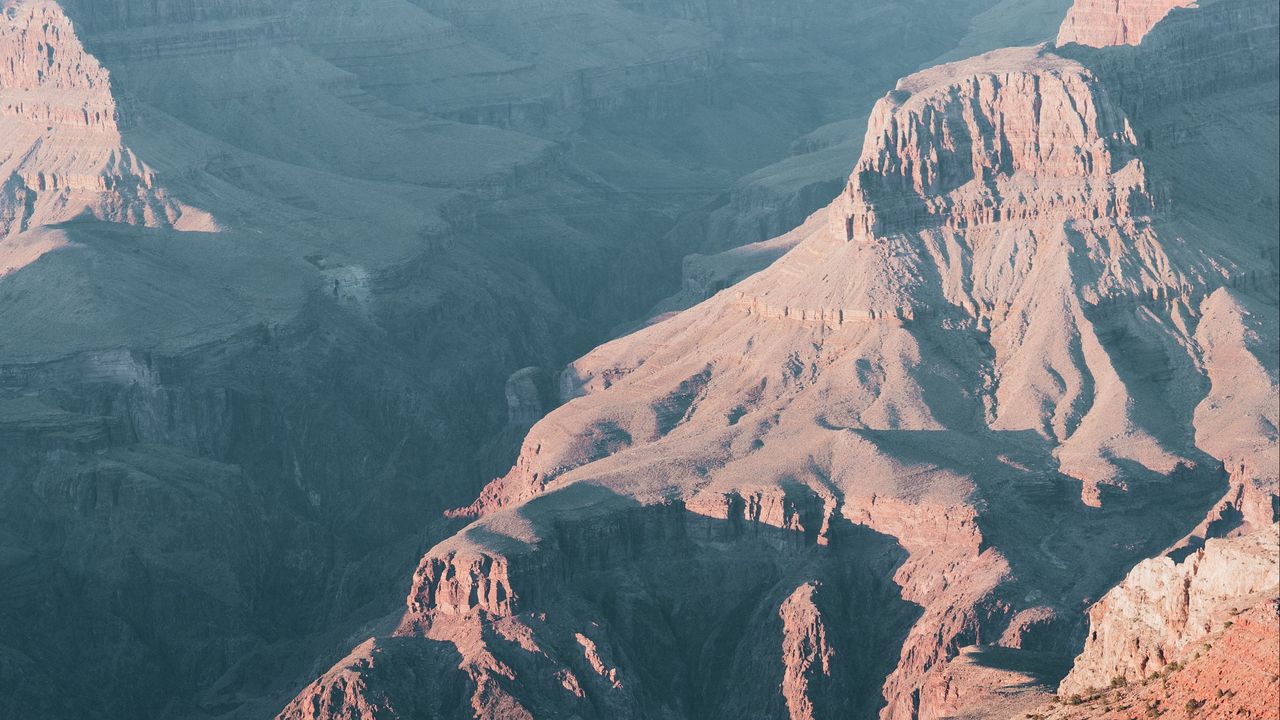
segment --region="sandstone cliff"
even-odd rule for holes
[[[1277,603],[1272,599],[1237,612],[1194,645],[1188,647],[1162,670],[1134,683],[1120,680],[1102,689],[1063,697],[1059,704],[1039,707],[1027,714],[1048,719],[1104,718],[1110,720],[1140,716],[1162,716],[1222,719],[1231,718],[1271,718],[1280,699],[1280,684],[1274,671],[1275,656],[1274,649],[1280,641],[1280,623],[1276,622]]]
[[[1148,32],[1174,8],[1194,6],[1196,0],[1078,0],[1071,7],[1057,37],[1057,45],[1073,43],[1098,47],[1140,44]]]
[[[83,46],[70,19],[57,3],[32,0],[7,3],[0,24],[0,54],[9,59],[0,69],[0,133],[6,140],[0,159],[0,239],[0,273],[8,273],[29,263],[56,243],[45,237],[19,242],[13,237],[33,228],[71,220],[84,215],[114,222],[210,231],[216,227],[210,214],[181,202],[164,189],[155,174],[124,141],[120,130],[129,119],[114,95],[109,72]]]
[[[1143,561],[1089,610],[1090,631],[1085,647],[1059,689],[1060,695],[1088,695],[1091,689],[1108,687],[1117,677],[1124,683],[1137,682],[1160,672],[1177,659],[1186,657],[1199,641],[1209,636],[1242,612],[1274,600],[1280,589],[1280,541],[1274,525],[1272,529],[1230,539],[1210,539],[1205,546],[1177,564],[1166,556]],[[1275,618],[1261,617],[1262,622],[1275,622]]]

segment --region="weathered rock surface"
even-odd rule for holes
[[[1234,718],[1271,719],[1280,700],[1280,682],[1275,671],[1275,648],[1280,641],[1280,622],[1275,597],[1245,609],[1239,609],[1199,641],[1187,647],[1162,670],[1135,682],[1121,682],[1081,695],[1066,696],[1057,704],[1028,709],[1026,714],[1047,720],[1097,718],[1116,720],[1145,716],[1160,716],[1221,719]]]
[[[810,720],[817,717],[830,716],[841,711],[841,677],[834,667],[838,661],[828,635],[834,631],[828,630],[827,623],[814,598],[819,586],[814,583],[807,583],[799,588],[783,602],[778,611],[784,626],[781,654],[784,667],[784,674],[781,689],[786,700],[789,717],[793,720]],[[829,702],[833,695],[836,702]]]
[[[1144,717],[1205,718],[1272,718],[1280,698],[1280,683],[1275,670],[1275,649],[1280,638],[1276,601],[1273,596],[1249,607],[1247,598],[1211,631],[1170,659],[1164,669],[1133,681],[1117,675],[1102,687],[1082,689],[1080,693],[1062,694],[1046,701],[1044,694],[1028,690],[1052,677],[1025,663],[1007,664],[1007,659],[988,649],[969,649],[951,666],[959,691],[967,693],[987,691],[978,702],[970,702],[953,716],[967,720],[1019,718],[1046,720],[1129,720]]]
[[[54,237],[15,239],[20,233],[87,215],[98,219],[153,227],[170,226],[188,230],[213,230],[217,227],[209,213],[184,204],[165,189],[155,174],[124,141],[120,130],[129,119],[112,94],[110,75],[95,57],[86,52],[63,8],[53,1],[33,0],[7,3],[0,21],[0,55],[8,59],[0,68],[0,137],[6,138],[0,160],[0,275],[28,264],[59,243]]]
[[[785,252],[777,261],[696,305],[592,351],[572,364],[562,383],[567,401],[532,428],[513,467],[458,514],[479,519],[422,556],[396,638],[453,643],[475,688],[465,713],[482,719],[563,714],[585,717],[976,717],[1017,691],[1003,718],[1040,704],[1084,641],[1083,613],[1133,566],[1180,544],[1182,553],[1227,530],[1206,520],[1249,487],[1251,528],[1265,522],[1277,490],[1268,469],[1235,461],[1276,446],[1270,408],[1277,404],[1275,295],[1277,206],[1272,154],[1224,152],[1218,139],[1265,151],[1275,147],[1275,41],[1256,32],[1278,23],[1270,3],[1240,1],[1187,10],[1147,33],[1151,45],[1056,51],[1045,46],[1000,51],[910,75],[875,106],[858,162],[839,198],[784,240],[721,257],[689,295],[737,280],[751,253]],[[576,665],[581,627],[588,627],[606,673]],[[1217,72],[1203,50],[1208,37],[1231,49]],[[329,690],[312,685],[295,699],[285,716]],[[1216,89],[1185,78],[1214,72],[1229,80]],[[882,633],[872,642],[851,628],[855,618]],[[1244,438],[1216,426],[1230,416]]]
[[[680,258],[698,244],[670,232],[745,174],[782,158],[797,138],[880,93],[885,83],[948,48],[985,0],[951,3],[910,34],[919,0],[843,8],[756,3],[468,2],[233,0],[11,0],[0,5],[0,403],[0,714],[57,718],[260,718],[275,712],[400,604],[415,558],[455,529],[439,512],[472,501],[481,483],[508,468],[525,427],[555,403],[517,377],[508,398],[506,383],[521,367],[558,368],[673,291]],[[404,673],[403,668],[460,664],[449,644],[427,649],[413,639],[376,643],[329,678],[345,689],[305,711],[323,716],[384,687],[359,713],[429,714],[470,702],[471,679]],[[551,682],[587,693],[628,683],[599,634],[566,623],[555,631],[579,666]],[[442,694],[439,704],[385,700],[421,679],[416,693]]]
[[[1139,45],[1150,30],[1174,8],[1195,6],[1195,0],[1077,0],[1069,10],[1057,38],[1057,45],[1072,43],[1097,47],[1120,45]]]
[[[1177,564],[1168,557],[1148,559],[1139,564],[1114,588],[1089,610],[1090,631],[1084,649],[1058,690],[1061,695],[1088,695],[1092,689],[1106,688],[1118,677],[1124,682],[1136,682],[1163,671],[1169,663],[1189,655],[1188,651],[1239,613],[1275,599],[1280,590],[1280,538],[1274,526],[1268,530],[1229,539],[1211,539],[1201,548]]]

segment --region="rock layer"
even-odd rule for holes
[[[1073,43],[1097,47],[1121,45],[1136,45],[1142,42],[1146,34],[1174,8],[1195,7],[1195,0],[1077,0],[1070,9],[1057,37],[1058,46]]]
[[[184,229],[212,230],[216,227],[210,214],[181,203],[161,186],[155,174],[124,141],[120,129],[127,120],[113,92],[110,74],[82,45],[74,25],[58,3],[41,0],[7,3],[0,24],[0,54],[9,59],[0,70],[0,134],[6,138],[4,154],[0,158],[0,177],[5,178],[0,199],[1,272],[9,272],[34,260],[49,244],[16,243],[10,238],[27,230],[88,215],[103,220],[155,227],[174,226]]]
[[[1177,564],[1166,556],[1143,561],[1089,610],[1090,631],[1084,649],[1058,690],[1061,695],[1089,695],[1093,689],[1108,687],[1118,677],[1122,683],[1137,682],[1166,669],[1167,665],[1190,654],[1186,651],[1244,611],[1275,598],[1280,590],[1280,538],[1274,525],[1272,529],[1230,539],[1211,539],[1201,548]]]

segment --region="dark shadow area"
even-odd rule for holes
[[[460,667],[462,657],[452,643],[420,638],[383,636],[365,641],[327,673],[306,689],[296,702],[285,709],[281,716],[283,720],[322,720],[335,717],[351,717],[352,711],[363,710],[380,713],[390,713],[399,720],[451,720],[470,716],[462,710],[468,708],[475,685]],[[363,704],[355,706],[354,699]]]
[[[1028,675],[1046,686],[1053,687],[1070,671],[1073,657],[1062,653],[1040,652],[994,646],[979,646],[970,651],[969,657],[976,663],[985,667]]]
[[[922,611],[902,598],[892,577],[907,555],[893,539],[837,518],[820,543],[806,529],[784,530],[751,519],[740,499],[726,498],[727,518],[714,518],[688,511],[679,501],[647,506],[602,487],[580,482],[535,498],[518,510],[542,538],[536,548],[480,525],[465,532],[467,539],[505,557],[504,576],[512,589],[511,620],[479,618],[487,647],[515,676],[488,676],[524,706],[546,714],[595,718],[630,717],[787,717],[786,692],[811,702],[818,717],[875,718],[884,703],[881,686],[898,661],[905,636]],[[584,695],[578,699],[543,680],[555,667],[571,670]],[[804,526],[816,519],[802,505],[818,498],[792,494]],[[592,667],[582,658],[587,645],[609,672]],[[445,615],[434,625],[433,634],[459,621]],[[511,622],[528,628],[527,633],[513,633]]]
[[[968,477],[976,484],[971,502],[981,509],[977,519],[985,547],[998,551],[1008,561],[1011,576],[1000,591],[1011,618],[1020,610],[1046,606],[1054,611],[1047,625],[1026,636],[1023,650],[1000,649],[1000,658],[1029,650],[1028,662],[1045,663],[1040,673],[1051,686],[1061,679],[1083,643],[1088,622],[1084,611],[1140,561],[1164,551],[1198,525],[1227,488],[1227,475],[1221,464],[1208,458],[1198,467],[1179,466],[1170,476],[1161,476],[1133,463],[1116,462],[1125,472],[1126,489],[1104,486],[1100,508],[1083,504],[1080,481],[1057,472],[1051,444],[1032,431],[996,432],[974,435],[941,431],[861,431],[856,432],[875,441],[885,452],[913,463],[930,463]],[[999,637],[1004,628],[994,627],[992,635]]]

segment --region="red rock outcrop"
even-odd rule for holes
[[[828,641],[826,623],[813,598],[818,586],[812,583],[806,583],[800,587],[782,603],[779,613],[783,621],[784,631],[781,653],[785,670],[781,688],[791,720],[810,720],[829,715],[830,711],[822,712],[815,708],[815,703],[822,704],[821,694],[830,691],[835,680],[832,676],[833,649]]]
[[[1153,717],[1266,720],[1275,717],[1280,701],[1280,679],[1276,671],[1276,649],[1280,641],[1280,608],[1274,597],[1247,608],[1239,608],[1197,642],[1187,647],[1167,664],[1164,669],[1137,681],[1127,681],[1119,677],[1105,687],[1059,697],[1056,703],[1022,710],[1021,716],[1046,720],[1130,720],[1143,717]]]
[[[906,79],[873,110],[868,129],[867,143],[836,216],[850,240],[870,241],[877,236],[920,229],[930,223],[958,230],[1002,221],[1043,222],[1053,219],[1125,219],[1151,214],[1154,202],[1147,190],[1141,162],[1133,162],[1137,144],[1127,120],[1085,67],[1027,49],[997,52],[954,66],[942,65]]]
[[[281,717],[291,720],[381,720],[388,718],[429,717],[447,717],[456,706],[466,702],[467,677],[455,668],[447,668],[449,660],[457,661],[447,646],[424,645],[420,642],[407,642],[390,639],[370,640],[357,647],[331,670],[312,684],[309,692],[282,712]],[[443,671],[429,676],[414,671],[421,663],[438,662]],[[412,686],[414,692],[402,696],[401,689]]]
[[[1057,35],[1057,45],[1072,43],[1097,47],[1139,44],[1150,30],[1175,8],[1195,7],[1195,0],[1075,0]]]
[[[1274,525],[1271,529],[1231,539],[1213,539],[1178,564],[1165,556],[1143,561],[1089,610],[1090,631],[1083,651],[1058,690],[1060,695],[1088,695],[1094,689],[1108,687],[1117,677],[1123,682],[1136,682],[1164,669],[1237,614],[1274,597],[1280,590],[1280,538]]]
[[[7,239],[33,228],[70,220],[84,213],[105,220],[141,225],[214,230],[212,217],[173,198],[158,183],[155,172],[126,145],[120,132],[125,116],[115,96],[109,72],[84,47],[73,24],[60,5],[52,0],[24,0],[7,3],[0,19],[0,55],[8,59],[0,64],[0,132],[7,140],[0,154],[0,239]],[[0,275],[29,263],[53,245],[48,242],[7,243],[0,244]]]
[[[1131,58],[1097,72],[1086,62],[1041,47],[1002,51],[911,75],[875,107],[855,171],[840,197],[796,234],[791,250],[772,265],[703,303],[599,348],[572,364],[565,377],[568,401],[534,426],[512,471],[491,483],[465,514],[480,519],[423,557],[400,635],[456,642],[477,680],[474,715],[498,717],[489,696],[526,708],[597,698],[624,718],[632,714],[727,717],[758,696],[772,714],[815,718],[876,684],[881,718],[935,718],[977,712],[1010,685],[1046,682],[1057,669],[1035,675],[983,667],[983,658],[1009,656],[1056,669],[1074,652],[1073,622],[1128,567],[1194,535],[1232,477],[1256,485],[1266,505],[1266,478],[1223,462],[1276,446],[1263,399],[1275,405],[1274,363],[1252,338],[1274,337],[1273,302],[1253,281],[1263,226],[1202,225],[1181,185],[1165,193],[1168,157],[1197,157],[1202,167],[1226,168],[1211,143],[1197,138],[1162,154],[1145,142],[1130,112],[1142,87]],[[673,614],[669,592],[732,611],[714,623],[716,637],[745,613],[766,638],[714,641],[682,629],[656,640],[629,634],[657,604]],[[806,554],[823,572],[794,574],[746,596],[736,580],[708,598],[706,588],[753,535],[762,568]],[[593,691],[571,665],[572,634],[557,613],[598,623],[621,683]],[[889,647],[864,645],[842,627],[855,610],[831,598],[875,596],[889,582],[904,605],[856,606],[866,620],[898,632]],[[876,562],[835,583],[827,563],[848,562],[849,536],[889,538],[906,554],[890,567]],[[701,664],[658,670],[655,644],[679,657],[732,657],[727,675]],[[746,677],[777,692],[730,700],[719,693]],[[646,555],[662,556],[664,568],[696,567],[691,576],[643,574]],[[1152,111],[1158,122],[1180,123],[1176,95]],[[1235,558],[1222,562],[1258,582],[1267,569]],[[1226,416],[1239,419],[1244,441],[1214,427]],[[653,695],[678,687],[682,703],[665,705]],[[1207,559],[1185,561],[1228,584]],[[484,639],[488,632],[511,638],[522,650]],[[583,585],[603,572],[617,585]],[[1256,48],[1260,65],[1270,57],[1270,45]],[[1198,32],[1185,17],[1175,31]]]
[[[109,74],[96,59],[84,50],[70,21],[56,1],[31,1],[7,3],[4,12],[4,22],[0,27],[0,42],[6,62],[0,65],[0,86],[4,91],[0,114],[26,119],[34,123],[56,124],[91,130],[116,130],[119,123],[119,110],[112,94]]]

